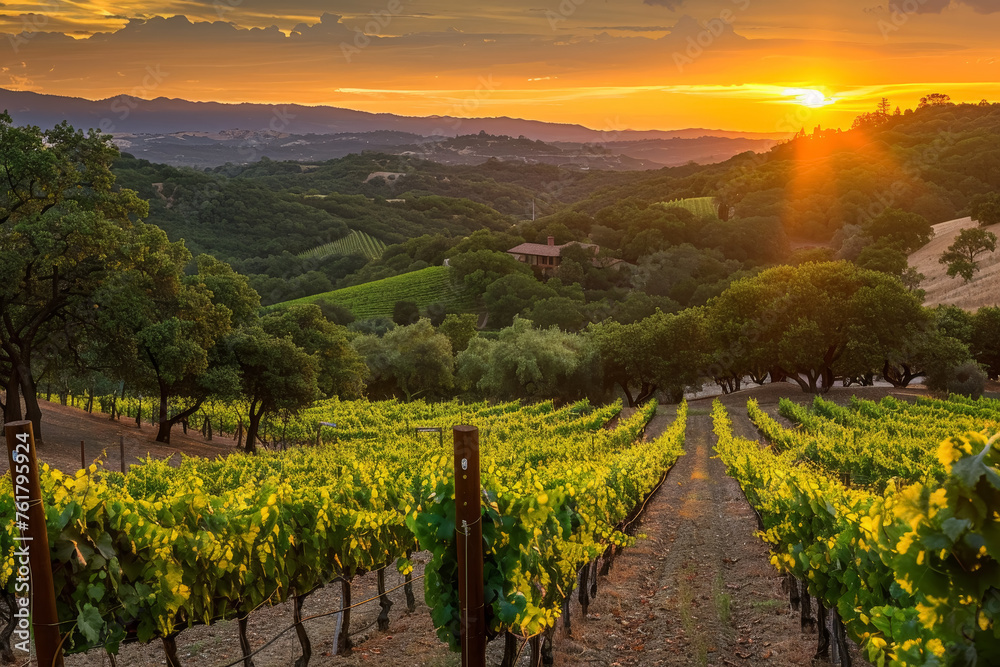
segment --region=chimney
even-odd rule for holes
[[[547,243],[547,245],[552,246],[554,246],[555,237],[553,236],[548,236]]]

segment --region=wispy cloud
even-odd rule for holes
[[[493,77],[503,84],[479,106],[493,115],[514,115],[606,125],[608,117],[624,116],[624,124],[639,127],[673,127],[703,124],[769,131],[782,105],[798,103],[788,89],[817,90],[834,103],[821,109],[825,124],[845,124],[884,93],[905,107],[927,92],[944,92],[965,98],[994,97],[999,84],[996,33],[1000,0],[926,0],[887,41],[877,25],[893,12],[887,4],[859,12],[857,3],[808,4],[797,0],[755,0],[726,20],[721,10],[742,7],[746,0],[583,2],[554,29],[546,18],[559,1],[517,0],[471,4],[440,0],[288,0],[279,5],[270,0],[120,0],[112,5],[95,0],[25,1],[0,5],[0,49],[17,42],[17,51],[0,51],[0,85],[53,93],[107,98],[138,87],[150,66],[171,72],[156,94],[199,100],[283,102],[344,105],[365,110],[439,114],[472,95],[480,78]],[[693,61],[679,72],[672,59],[678,52]],[[391,5],[399,8],[386,26],[377,17]],[[687,12],[673,18],[665,10]],[[359,50],[346,59],[345,48]]]
[[[643,4],[653,6],[662,6],[674,11],[679,8],[684,4],[685,0],[643,0]]]

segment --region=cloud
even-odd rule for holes
[[[643,32],[668,32],[672,30],[672,27],[660,26],[591,26],[584,28],[588,30],[601,31],[620,31]]]
[[[643,0],[643,4],[653,6],[661,6],[673,11],[679,8],[684,4],[685,0]]]
[[[711,37],[711,43],[716,46],[727,45],[744,45],[748,40],[744,37],[736,33],[732,25],[718,17],[703,23],[688,15],[683,15],[678,20],[674,27],[670,29],[670,33],[658,40],[673,45],[686,44],[688,40],[697,41],[707,35]]]
[[[963,3],[971,7],[976,11],[980,13],[992,13],[1000,11],[1000,0],[963,0]]]
[[[968,6],[978,13],[983,14],[988,14],[1000,12],[1000,0],[918,0],[917,5],[916,13],[920,14],[933,13],[940,13],[952,4]],[[894,8],[905,12],[906,10],[899,5],[890,2],[890,8]]]

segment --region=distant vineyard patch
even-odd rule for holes
[[[448,267],[436,266],[384,279],[282,303],[275,307],[314,302],[323,300],[346,307],[359,319],[365,319],[382,316],[391,316],[396,302],[401,300],[412,301],[422,308],[435,303],[441,303],[456,310],[473,310],[475,303],[471,295],[463,288],[451,284]]]
[[[360,255],[370,260],[380,258],[386,247],[385,243],[361,231],[353,230],[347,236],[332,242],[311,249],[300,254],[299,257],[307,259],[322,259],[335,255]]]
[[[661,207],[677,207],[686,209],[697,216],[713,216],[717,214],[716,202],[714,197],[700,197],[696,198],[679,199],[666,202],[658,202]]]

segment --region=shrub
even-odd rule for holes
[[[936,368],[927,373],[926,386],[933,390],[951,394],[958,394],[974,399],[980,398],[985,390],[987,377],[981,366],[975,362],[970,360],[956,366]]]

